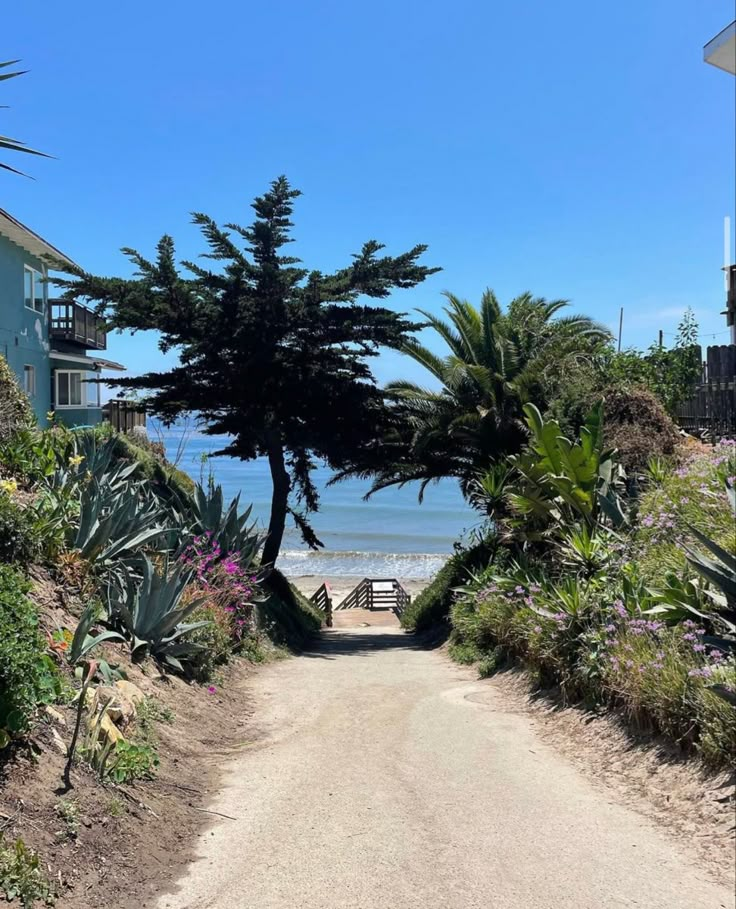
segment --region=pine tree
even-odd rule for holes
[[[138,269],[133,279],[103,278],[80,272],[72,279],[59,281],[68,297],[85,297],[96,302],[112,327],[137,330],[154,329],[161,333],[160,350],[178,350],[181,362],[170,370],[117,379],[116,386],[145,391],[148,410],[169,423],[184,413],[197,413],[208,435],[228,434],[232,440],[217,453],[247,460],[267,456],[273,483],[270,520],[263,555],[263,565],[276,563],[288,513],[292,514],[310,546],[321,545],[310,528],[307,516],[319,508],[318,494],[310,475],[318,459],[337,470],[352,462],[363,446],[373,447],[386,431],[388,409],[367,362],[382,347],[401,348],[418,325],[385,307],[359,304],[359,297],[386,298],[393,289],[413,287],[438,270],[417,263],[427,248],[421,244],[396,257],[381,254],[382,244],[369,240],[348,266],[331,274],[304,269],[297,258],[283,253],[291,238],[293,202],[300,194],[281,176],[252,205],[257,216],[249,228],[227,223],[224,228],[202,213],[192,215],[207,243],[206,257],[221,266],[214,270],[190,261],[177,266],[173,239],[165,235],[158,244],[156,260],[148,261],[131,248],[122,250]]]

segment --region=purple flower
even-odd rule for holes
[[[692,648],[694,652],[703,652],[706,650],[706,646],[704,644],[698,643],[693,645],[693,648]]]
[[[651,515],[647,515],[642,521],[643,526],[648,527],[652,527],[654,523],[654,519]]]
[[[208,693],[213,694],[217,692],[217,687],[213,685],[209,685],[207,689]]]

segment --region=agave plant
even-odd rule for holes
[[[186,618],[203,603],[205,598],[195,598],[181,606],[182,597],[192,573],[180,565],[170,570],[168,558],[164,559],[162,569],[157,572],[148,556],[143,556],[139,563],[141,580],[138,584],[129,571],[122,587],[110,583],[108,590],[109,620],[118,624],[129,641],[134,659],[141,659],[148,654],[181,672],[183,668],[182,662],[202,650],[202,645],[181,640],[188,632],[206,626],[208,622],[185,623]]]
[[[69,462],[76,467],[76,474],[81,477],[87,477],[92,476],[112,489],[120,488],[126,481],[140,471],[139,465],[135,462],[128,463],[119,457],[117,451],[117,444],[115,438],[109,438],[100,444],[94,435],[90,433],[76,433],[72,439]]]
[[[102,485],[93,476],[81,494],[79,523],[70,541],[71,545],[88,561],[102,567],[110,567],[115,560],[162,536],[168,529],[160,525],[164,515],[156,503],[141,496],[139,486],[129,483],[114,491]]]
[[[224,554],[237,552],[241,566],[246,567],[253,562],[263,542],[263,535],[258,532],[255,522],[249,524],[252,505],[239,514],[240,495],[236,496],[226,508],[224,502],[223,490],[220,485],[209,484],[207,488],[198,483],[191,495],[177,494],[177,500],[173,507],[175,522],[187,528],[192,535],[209,535]]]

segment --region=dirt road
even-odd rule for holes
[[[508,711],[495,702],[490,687],[437,653],[412,648],[411,639],[392,627],[334,628],[315,652],[265,668],[252,683],[262,719],[261,736],[234,761],[212,809],[236,819],[220,821],[202,837],[198,858],[171,895],[160,898],[157,909],[328,909],[618,909],[734,909],[731,888],[713,882],[651,822],[612,800],[535,734],[528,717]]]

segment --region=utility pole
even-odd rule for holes
[[[624,310],[622,306],[620,309],[619,327],[618,338],[618,352],[621,353],[623,319]]]
[[[661,350],[663,346],[663,330],[659,329],[658,345]]]

